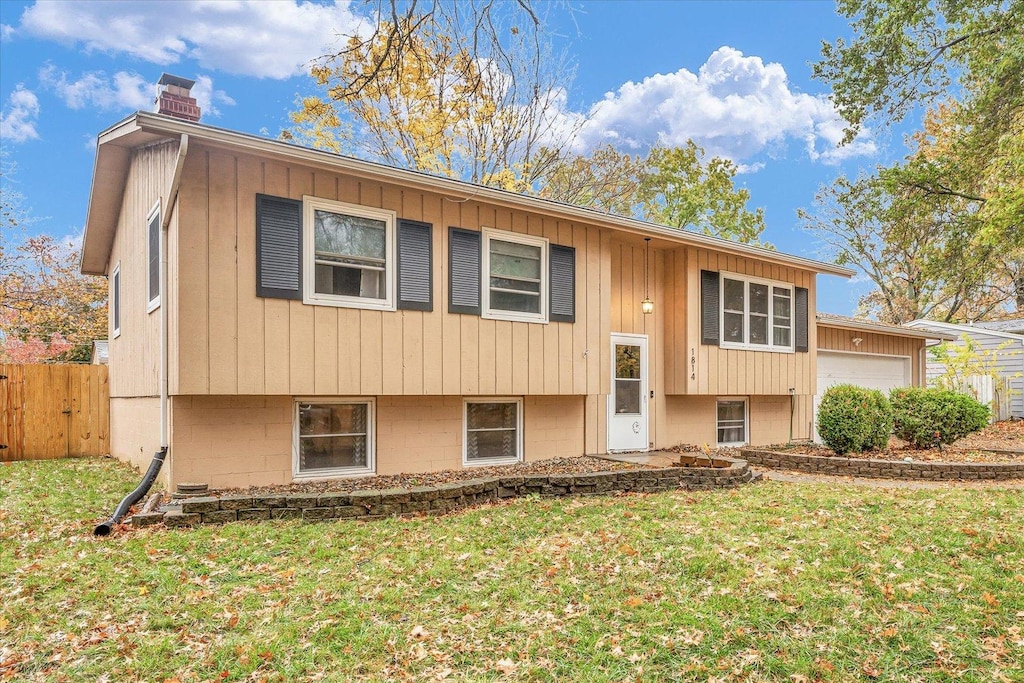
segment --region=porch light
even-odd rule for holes
[[[645,296],[641,303],[641,309],[643,314],[652,314],[654,310],[654,304],[649,295],[649,248],[650,238],[645,238]]]

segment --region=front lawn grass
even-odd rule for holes
[[[436,518],[310,524],[300,522],[242,523],[191,530],[144,529],[96,540],[90,530],[136,482],[139,475],[109,460],[67,460],[0,465],[0,680],[141,681],[450,680],[721,680],[767,681],[930,680],[1024,681],[1024,515],[1020,490],[981,489],[891,490],[765,482],[736,490],[566,499],[522,499]]]

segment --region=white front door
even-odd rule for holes
[[[607,448],[608,452],[639,451],[648,451],[648,374],[647,339],[646,335],[614,334],[611,339],[612,351],[612,385],[608,403],[608,427]]]

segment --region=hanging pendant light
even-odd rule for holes
[[[645,238],[645,296],[641,303],[641,309],[643,314],[652,314],[654,310],[654,304],[649,295],[649,256],[650,238]]]

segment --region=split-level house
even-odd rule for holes
[[[111,454],[142,466],[162,445],[170,448],[162,477],[167,484],[198,480],[219,487],[276,484],[311,478],[426,471],[572,455],[649,450],[680,444],[764,444],[811,437],[819,340],[815,316],[815,275],[851,276],[851,271],[835,265],[477,185],[395,168],[201,124],[186,80],[164,77],[160,114],[138,112],[99,134],[81,271],[108,276],[110,291]]]

